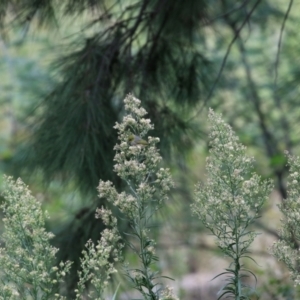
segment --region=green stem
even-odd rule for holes
[[[153,300],[157,300],[157,298],[155,294],[152,290],[153,289],[153,285],[150,279],[148,267],[147,258],[145,252],[145,247],[147,240],[147,238],[145,241],[145,236],[143,232],[143,228],[144,229],[147,227],[146,220],[146,215],[144,210],[145,210],[143,201],[138,196],[136,192],[135,194],[139,199],[139,210],[138,219],[134,222],[138,228],[136,228],[136,232],[140,233],[139,234],[140,244],[140,257],[143,269],[143,275],[145,276],[146,284],[145,286],[148,290],[148,295],[150,295],[150,299]],[[143,294],[144,294],[142,286],[138,287]]]
[[[149,274],[146,259],[147,259],[145,255],[145,245],[146,243],[145,238],[143,232],[143,228],[146,227],[144,223],[141,227],[141,224],[140,224],[143,218],[142,216],[139,221],[140,221],[139,224],[140,242],[141,259],[144,272],[143,272],[145,277],[147,286],[146,287],[151,298],[149,299],[154,300],[158,299],[157,298],[154,292],[152,291],[153,285],[149,277]]]
[[[236,226],[235,233],[236,252],[235,263],[235,277],[236,275],[235,282],[236,300],[240,300],[240,298],[242,295],[240,277],[239,278],[240,268],[240,264],[239,257],[240,259],[239,250],[239,234],[237,228],[237,219],[235,219],[235,228]]]

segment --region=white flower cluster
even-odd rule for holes
[[[129,188],[128,192],[118,193],[110,181],[105,182],[101,181],[98,188],[100,197],[105,198],[112,203],[131,219],[136,217],[141,208],[148,203],[156,204],[157,209],[161,203],[168,198],[167,193],[173,185],[169,170],[162,168],[158,169],[158,165],[162,159],[155,145],[159,142],[159,138],[148,137],[147,146],[135,145],[131,145],[129,141],[131,135],[135,135],[143,138],[153,127],[149,119],[143,118],[147,111],[139,106],[141,101],[129,94],[124,101],[126,110],[128,114],[124,116],[122,124],[116,123],[115,127],[119,133],[120,143],[115,146],[116,154],[114,159],[116,163],[114,167],[116,172],[127,184]]]
[[[236,245],[236,237],[241,236],[244,237],[238,241],[248,248],[257,234],[245,230],[258,216],[259,210],[268,197],[272,187],[270,181],[262,181],[258,175],[252,172],[254,159],[245,155],[246,147],[239,143],[239,139],[234,133],[231,127],[223,121],[220,115],[216,114],[210,108],[209,115],[209,120],[211,125],[209,138],[211,147],[210,151],[210,155],[207,159],[206,169],[208,178],[206,184],[200,184],[196,187],[195,196],[195,202],[192,206],[193,212],[198,215],[201,220],[212,232],[219,239],[218,243],[224,250],[228,249],[232,250],[230,245]]]
[[[123,120],[121,124],[117,123],[116,124],[115,128],[119,130],[119,140],[128,142],[127,141],[128,136],[126,136],[126,133],[128,133],[128,130],[132,130],[130,133],[137,134],[141,137],[145,136],[149,130],[153,129],[155,127],[151,123],[151,119],[145,119],[144,117],[147,113],[144,108],[140,107],[141,101],[133,96],[130,94],[124,99],[125,111],[130,113],[124,116]]]
[[[103,222],[107,227],[111,227],[111,229],[107,228],[102,232],[101,238],[96,245],[90,240],[86,243],[86,250],[83,251],[83,257],[81,260],[81,271],[79,271],[79,278],[78,287],[75,291],[76,295],[76,300],[81,298],[88,282],[90,282],[92,286],[90,288],[88,295],[91,298],[97,300],[104,300],[104,292],[108,285],[112,274],[118,272],[113,265],[121,259],[121,252],[123,245],[119,243],[120,237],[117,227],[117,219],[113,217],[111,211],[99,207],[96,212],[96,218],[101,218]]]
[[[61,262],[59,267],[54,267],[56,259],[55,256],[58,250],[50,245],[50,240],[54,235],[45,231],[45,222],[40,203],[32,196],[27,186],[19,179],[15,183],[11,177],[5,177],[6,188],[4,192],[4,196],[5,200],[1,206],[5,216],[3,220],[5,230],[2,236],[2,248],[0,248],[0,274],[1,278],[0,283],[0,296],[4,299],[18,299],[21,294],[23,298],[42,299],[47,299],[56,292],[58,281],[59,283],[69,270],[71,264]]]
[[[290,272],[290,273],[295,285],[300,285],[300,272],[299,270],[300,260],[300,188],[299,181],[300,183],[300,160],[299,156],[295,156],[289,155],[287,151],[286,154],[290,168],[289,175],[287,181],[288,196],[279,207],[283,215],[282,225],[279,231],[280,236],[280,240],[274,243],[271,249],[271,251],[278,260],[285,263]]]
[[[160,300],[179,300],[179,299],[175,294],[174,296],[173,289],[167,286],[161,293],[161,295]]]

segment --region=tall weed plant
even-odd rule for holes
[[[97,209],[95,218],[100,218],[106,227],[96,245],[90,239],[82,253],[78,284],[75,290],[75,299],[104,299],[113,274],[119,272],[127,279],[131,287],[139,292],[139,299],[153,300],[164,299],[173,300],[178,299],[169,288],[164,286],[163,280],[164,276],[154,267],[159,259],[155,251],[156,242],[151,231],[154,217],[167,200],[173,184],[169,170],[161,166],[162,159],[156,146],[160,139],[149,136],[148,132],[154,128],[150,119],[145,118],[147,112],[141,106],[141,101],[129,94],[124,100],[125,112],[122,122],[115,125],[120,141],[114,148],[116,152],[114,170],[125,183],[124,191],[118,192],[112,182],[100,180],[98,188],[100,198],[104,198],[119,210],[129,229],[124,235],[127,239],[122,239],[118,229],[118,221],[111,211],[103,207]],[[253,272],[245,267],[245,259],[251,259],[250,247],[258,233],[253,228],[253,224],[260,215],[260,209],[268,198],[273,186],[269,180],[263,180],[253,171],[254,159],[246,155],[246,148],[242,145],[230,126],[223,121],[221,116],[209,110],[210,132],[210,155],[206,162],[207,182],[197,184],[192,211],[216,238],[217,244],[222,253],[231,261],[229,267],[215,277],[226,276],[224,284],[216,298],[248,299],[255,294],[255,284],[248,287],[246,277],[257,279]],[[4,214],[3,224],[5,230],[1,238],[0,259],[0,300],[31,299],[65,299],[63,295],[64,278],[70,270],[71,262],[56,262],[57,249],[50,244],[53,234],[45,231],[45,221],[47,214],[42,211],[41,204],[31,194],[27,186],[19,178],[16,182],[10,177],[5,177],[4,201],[1,207]],[[300,187],[300,158],[287,155],[291,171],[288,180],[289,196],[280,207],[283,214],[281,233],[281,239],[272,246],[272,253],[286,264],[296,285],[300,283],[300,256],[299,250],[300,228]],[[122,252],[125,245],[138,262],[133,265],[125,261]],[[115,292],[113,299],[118,296]]]
[[[283,217],[281,221],[281,227],[279,231],[280,236],[280,240],[274,243],[271,249],[271,251],[277,259],[285,264],[289,271],[295,286],[300,286],[300,157],[291,155],[287,151],[286,153],[288,164],[290,170],[287,182],[287,197],[279,207],[279,208],[282,213]]]
[[[126,263],[124,265],[124,271],[133,288],[139,291],[143,298],[149,300],[156,300],[164,293],[160,275],[152,269],[152,265],[159,260],[155,252],[155,246],[156,242],[150,236],[151,221],[154,216],[168,198],[168,192],[172,188],[173,184],[169,170],[158,166],[162,159],[156,146],[160,139],[149,136],[145,138],[149,130],[153,129],[150,119],[145,118],[147,112],[140,106],[141,102],[130,94],[124,101],[126,114],[123,119],[122,123],[117,123],[115,127],[118,131],[119,142],[115,147],[116,152],[114,170],[125,183],[126,183],[127,189],[119,194],[111,182],[100,181],[99,188],[99,195],[118,208],[123,215],[123,217],[129,224],[131,231],[126,233],[128,238],[125,242],[131,252],[132,252],[139,262],[139,266],[132,266]]]
[[[244,267],[244,258],[252,259],[249,255],[249,248],[258,233],[252,230],[251,226],[259,216],[259,212],[263,204],[267,200],[272,189],[272,183],[267,180],[263,181],[253,170],[254,158],[246,156],[246,147],[242,145],[230,126],[223,121],[220,115],[216,114],[211,110],[209,112],[210,132],[209,136],[210,146],[210,155],[206,160],[207,182],[204,184],[199,184],[196,189],[195,194],[195,201],[192,207],[193,211],[216,238],[218,246],[224,255],[228,257],[231,261],[230,266],[222,273],[216,276],[227,275],[226,283],[221,290],[218,299],[229,296],[237,300],[248,299],[248,295],[253,293],[253,288],[246,285],[244,279],[251,274],[256,280],[256,276],[249,270]]]

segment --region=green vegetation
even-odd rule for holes
[[[23,179],[51,218],[45,220],[45,229],[55,235],[49,242],[51,246],[59,250],[56,254],[57,261],[72,261],[70,272],[65,275],[62,295],[75,300],[78,282],[82,283],[78,291],[85,289],[89,276],[105,276],[88,263],[87,256],[99,254],[94,252],[105,228],[114,230],[95,218],[96,208],[106,207],[118,221],[118,230],[125,246],[123,254],[130,267],[139,265],[139,256],[130,251],[130,246],[138,247],[129,237],[133,230],[131,222],[107,197],[97,197],[97,188],[100,179],[104,182],[110,181],[117,192],[127,192],[131,185],[114,171],[115,145],[119,144],[118,133],[114,126],[121,123],[125,114],[123,102],[125,94],[132,93],[138,97],[154,127],[149,133],[160,140],[156,145],[162,158],[160,167],[170,169],[175,185],[166,201],[152,214],[149,240],[156,241],[154,258],[151,270],[176,279],[170,282],[163,278],[156,281],[164,286],[170,284],[180,299],[214,299],[223,282],[222,275],[209,283],[210,279],[229,266],[221,248],[216,247],[211,236],[206,235],[207,226],[187,209],[194,203],[194,185],[198,182],[205,187],[205,159],[211,146],[207,116],[209,106],[229,124],[239,138],[239,143],[246,146],[245,155],[257,159],[252,169],[262,181],[273,179],[274,187],[269,198],[260,203],[259,218],[253,218],[248,227],[249,232],[259,233],[251,244],[251,256],[258,264],[243,259],[243,267],[252,271],[258,278],[255,294],[250,293],[256,282],[252,275],[242,281],[251,288],[245,290],[250,298],[273,299],[299,299],[299,291],[289,279],[288,272],[292,272],[295,279],[298,273],[297,251],[299,244],[295,238],[289,243],[287,236],[298,236],[294,231],[298,208],[285,203],[296,201],[290,193],[291,181],[289,169],[293,168],[290,158],[299,155],[299,129],[300,111],[298,103],[299,93],[299,22],[297,1],[271,0],[192,0],[177,2],[166,0],[66,0],[62,1],[52,0],[1,0],[0,5],[0,173]],[[148,136],[134,129],[127,142],[141,150],[138,160],[144,164],[144,152],[149,148]],[[108,297],[118,291],[117,297],[131,292],[117,272],[113,283],[105,293]],[[82,263],[88,268],[87,274],[78,274]],[[0,213],[0,235],[5,226]],[[288,265],[278,263],[270,251]],[[0,188],[4,190],[4,182],[0,175]],[[165,297],[169,297],[171,289],[164,291]],[[286,215],[293,210],[294,219]],[[280,243],[268,250],[281,237]],[[289,227],[279,222],[283,218]],[[98,288],[91,285],[90,293]]]
[[[120,143],[115,146],[115,171],[127,184],[126,191],[118,193],[110,181],[101,181],[98,188],[100,198],[104,197],[121,211],[123,217],[129,224],[131,231],[126,233],[124,242],[128,247],[128,251],[137,257],[137,266],[123,260],[121,238],[118,232],[118,222],[111,211],[103,208],[97,209],[96,217],[101,219],[107,228],[102,231],[100,239],[96,246],[90,239],[87,243],[81,259],[81,268],[78,272],[79,281],[74,291],[77,299],[82,299],[86,296],[91,299],[105,300],[105,293],[112,275],[117,272],[115,265],[122,261],[123,269],[122,274],[129,279],[132,288],[136,289],[144,299],[150,300],[167,299],[178,299],[169,287],[164,288],[160,272],[155,270],[155,263],[160,259],[155,253],[155,241],[152,237],[153,217],[168,199],[168,194],[173,185],[169,171],[158,167],[161,158],[155,145],[159,138],[148,137],[147,143],[131,145],[130,135],[145,136],[153,127],[150,120],[144,118],[147,112],[140,106],[141,101],[128,94],[124,101],[126,113],[121,124],[116,124]],[[254,295],[258,297],[255,287],[250,287],[244,279],[251,275],[258,280],[254,272],[244,266],[245,259],[253,260],[249,248],[259,232],[249,229],[258,217],[258,213],[273,188],[269,181],[262,181],[258,174],[252,173],[253,159],[246,156],[246,148],[239,143],[231,127],[210,109],[209,118],[211,123],[210,134],[211,155],[207,160],[208,179],[205,185],[200,184],[196,190],[192,210],[217,239],[218,246],[224,254],[232,260],[230,267],[216,277],[228,275],[227,282],[220,290],[218,300],[230,296],[236,300],[249,299]],[[2,208],[4,215],[3,219],[5,230],[2,236],[3,246],[0,250],[1,271],[0,276],[0,296],[4,299],[66,299],[60,294],[65,288],[63,279],[70,270],[71,262],[60,262],[58,268],[55,261],[57,249],[51,246],[49,242],[53,235],[45,231],[45,222],[40,203],[33,197],[28,189],[20,179],[15,182],[10,178],[5,178],[6,186]],[[289,187],[289,196],[285,205],[281,208],[285,217],[283,221],[282,239],[274,244],[272,249],[275,256],[284,262],[291,271],[295,285],[299,285],[299,250],[294,247],[299,240],[300,230],[298,218],[299,194],[298,182],[300,159],[289,156],[291,171]]]

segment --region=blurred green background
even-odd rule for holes
[[[300,1],[270,0],[190,0],[184,1],[156,0],[122,1],[114,0],[16,1],[1,0],[0,8],[0,172],[22,178],[51,215],[47,227],[57,235],[53,242],[59,249],[59,259],[75,260],[73,275],[69,278],[68,287],[73,289],[80,252],[88,238],[98,239],[103,226],[94,217],[95,207],[106,204],[97,198],[96,188],[100,179],[111,180],[121,189],[123,185],[113,172],[113,147],[117,140],[113,125],[123,117],[122,101],[130,91],[139,98],[156,128],[150,135],[161,137],[160,149],[166,166],[171,168],[176,185],[169,201],[155,222],[158,253],[160,257],[159,268],[176,281],[169,282],[181,299],[216,299],[216,293],[222,284],[220,280],[209,281],[228,266],[228,261],[220,255],[213,241],[196,218],[191,216],[190,205],[195,184],[200,180],[205,180],[205,159],[208,154],[207,135],[207,113],[209,106],[223,114],[224,119],[234,128],[242,143],[248,147],[248,153],[256,158],[256,171],[265,178],[273,178],[276,186],[256,225],[260,234],[253,246],[253,256],[259,264],[248,264],[258,276],[257,289],[261,299],[299,299],[299,295],[289,280],[288,273],[267,251],[277,236],[280,215],[276,206],[286,197],[285,179],[288,172],[283,151],[299,154],[300,109],[299,105],[300,77],[299,59],[300,45],[299,19]],[[129,297],[125,287],[122,292],[125,299]]]

